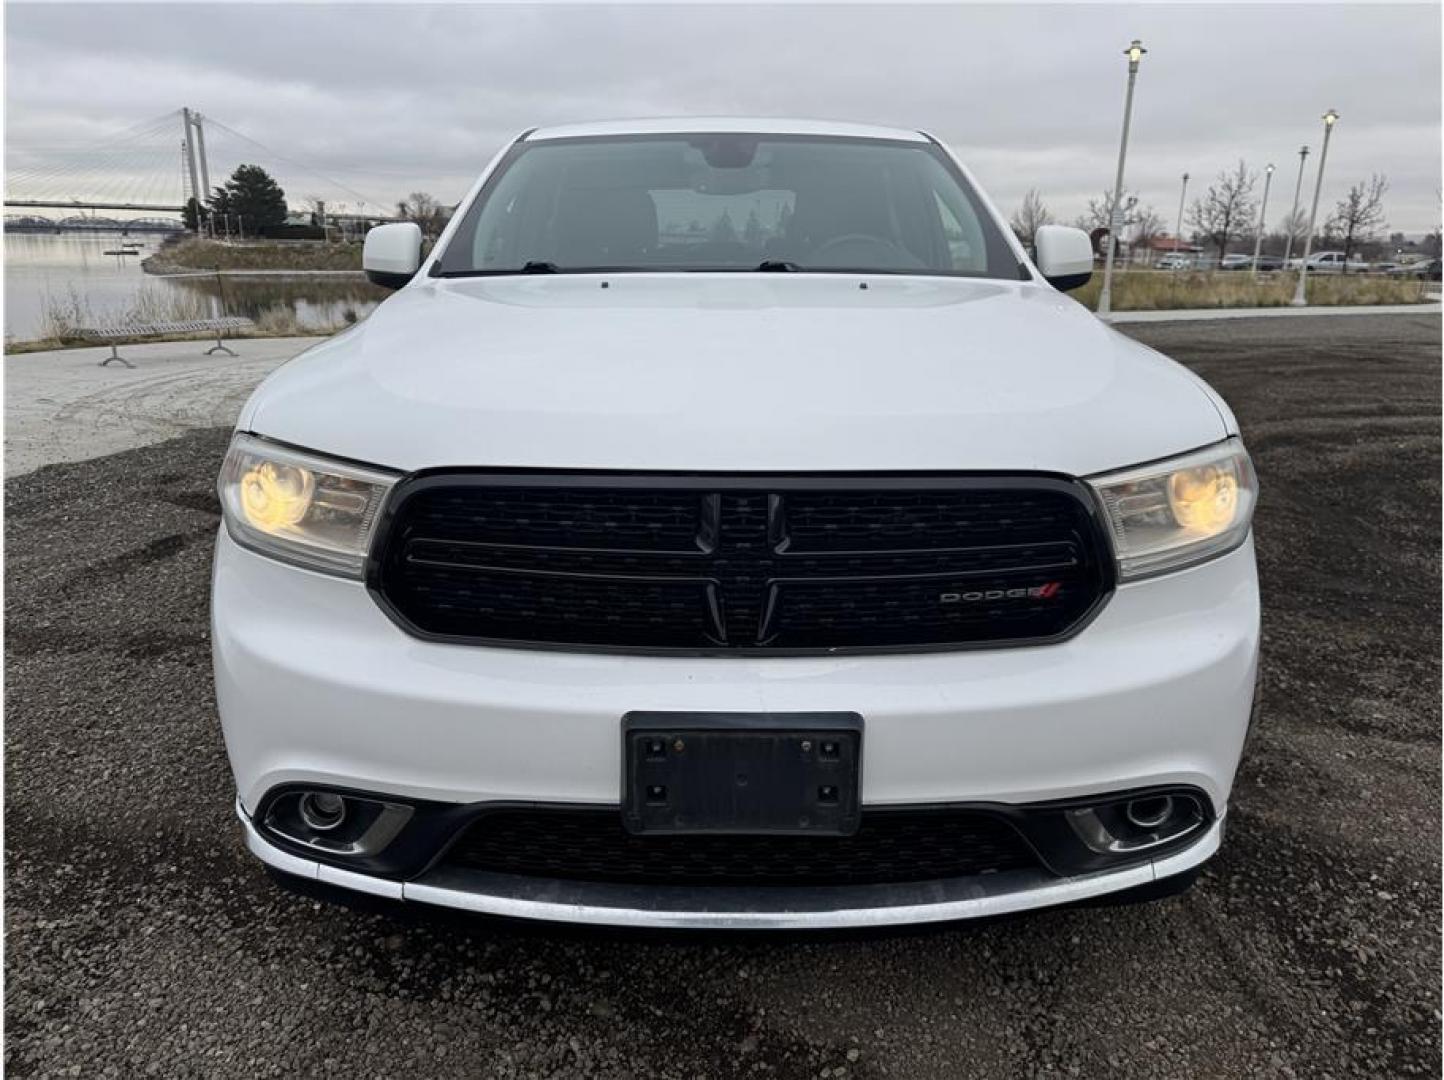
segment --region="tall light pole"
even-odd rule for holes
[[[1125,55],[1128,59],[1128,76],[1123,123],[1116,177],[1113,189],[1103,284],[1098,303],[1097,313],[1101,316],[1107,316],[1111,310],[1111,290],[1115,250],[1123,224],[1124,213],[1122,205],[1123,180],[1135,82],[1141,57],[1146,51],[1139,40],[1134,39],[1125,51]]]
[[[1179,253],[1179,248],[1182,243],[1182,223],[1187,185],[1191,175],[1187,172],[1183,172],[1182,178],[1180,198],[1175,235],[1175,253]]]
[[[1266,167],[1266,182],[1261,204],[1258,226],[1256,232],[1256,239],[1251,268],[1251,276],[1256,278],[1257,274],[1262,241],[1266,225],[1266,210],[1272,178],[1276,166],[1269,163]]]
[[[1303,306],[1307,305],[1305,289],[1308,259],[1310,254],[1322,184],[1322,180],[1332,128],[1339,118],[1339,114],[1331,108],[1323,115],[1324,127],[1324,137],[1317,168],[1315,192],[1313,197],[1308,229],[1294,297],[1290,303],[1294,306]]]
[[[1305,161],[1309,153],[1309,147],[1305,145],[1299,150],[1300,162],[1296,184],[1296,189],[1288,225],[1288,235],[1284,260],[1284,269],[1287,270],[1293,244],[1298,212],[1298,206],[1301,190],[1302,177],[1304,173]]]

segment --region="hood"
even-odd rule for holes
[[[310,350],[272,374],[254,395],[241,421],[249,430],[313,450],[405,471],[441,466],[726,471],[1033,470],[1084,475],[1186,451],[1226,437],[1226,423],[1201,382],[1176,364],[1106,327],[1082,307],[1044,284],[962,279],[835,275],[622,274],[608,277],[560,275],[417,281],[385,301],[366,322]]]

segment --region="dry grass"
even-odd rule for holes
[[[34,339],[21,342],[7,341],[3,349],[6,356],[38,352],[80,348],[109,347],[108,339],[102,346],[94,341],[43,339]],[[344,327],[270,330],[259,326],[244,333],[225,335],[225,340],[329,336]],[[182,341],[200,341],[215,342],[215,333],[196,333],[152,335],[134,339],[121,338],[116,340],[119,346]]]
[[[289,270],[300,272],[319,270],[359,271],[361,267],[361,244],[312,242],[308,241],[229,243],[198,239],[187,239],[173,245],[168,245],[142,261],[142,268],[149,273],[180,273],[199,270]]]
[[[63,296],[47,296],[39,337],[23,341],[6,340],[4,352],[8,355],[68,348],[95,347],[98,342],[81,336],[76,332],[79,328],[138,323],[163,323],[211,318],[215,313],[211,297],[206,294],[141,286],[127,309],[96,315],[85,298],[72,287]],[[356,321],[358,315],[349,308],[344,311],[341,322],[328,326],[302,325],[292,308],[270,308],[260,316],[254,328],[236,337],[288,337],[329,335]],[[121,344],[169,341],[214,339],[214,333],[150,335],[131,339],[119,339]]]
[[[72,286],[61,296],[47,295],[41,318],[41,339],[64,346],[95,343],[79,336],[76,331],[82,328],[109,325],[185,321],[209,318],[213,313],[211,304],[206,296],[163,289],[154,289],[143,285],[136,292],[128,308],[122,311],[111,311],[97,317],[87,299]],[[31,342],[22,343],[28,348],[22,349],[10,341],[6,351],[30,351]]]
[[[1114,275],[1112,309],[1119,311],[1270,307],[1287,306],[1295,293],[1295,275],[1291,273],[1267,274],[1253,280],[1247,272],[1196,272],[1128,271]],[[1433,283],[1355,275],[1312,274],[1306,287],[1310,305],[1320,306],[1402,304],[1422,302]],[[1095,272],[1087,285],[1068,294],[1091,309],[1095,309],[1102,282],[1102,272]]]

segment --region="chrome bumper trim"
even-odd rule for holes
[[[912,884],[822,888],[769,888],[765,891],[732,887],[644,887],[562,882],[456,870],[436,870],[415,881],[393,882],[292,856],[263,838],[237,802],[249,849],[265,863],[290,874],[383,897],[507,917],[609,926],[684,929],[829,929],[879,927],[987,917],[1071,903],[1143,885],[1195,868],[1217,852],[1225,823],[1221,816],[1194,844],[1180,852],[1125,869],[1061,879],[1030,871]]]

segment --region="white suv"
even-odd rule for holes
[[[1093,268],[1087,236],[1058,226],[1040,229],[1032,262],[959,162],[927,134],[840,124],[733,119],[594,124],[525,132],[490,164],[429,256],[413,224],[377,227],[364,245],[368,274],[399,290],[367,320],[276,371],[246,404],[219,482],[225,517],[214,564],[213,619],[216,692],[249,847],[284,878],[486,913],[606,924],[719,927],[863,926],[980,916],[1101,897],[1176,892],[1216,850],[1254,698],[1260,612],[1250,529],[1257,483],[1229,408],[1189,371],[1107,327],[1057,289],[1081,285]]]

